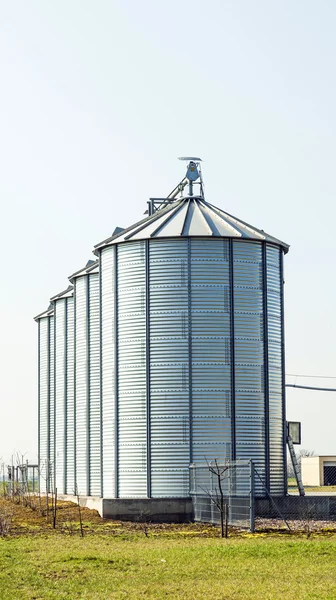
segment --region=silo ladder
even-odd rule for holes
[[[305,491],[303,485],[300,471],[295,452],[292,437],[289,435],[287,435],[287,442],[290,454],[294,472],[300,496],[305,496]]]

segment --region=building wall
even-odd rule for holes
[[[302,482],[304,486],[320,486],[323,480],[323,476],[321,480],[320,457],[316,456],[312,457],[302,457],[301,462],[301,470]]]
[[[324,467],[325,463],[332,463],[336,464],[336,455],[326,455],[324,456],[320,456],[302,457],[301,461],[302,475],[302,481],[304,486],[324,486]]]

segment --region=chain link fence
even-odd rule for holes
[[[307,489],[308,493],[310,488],[322,488],[316,491],[324,492],[328,493],[332,491],[336,492],[336,456],[316,456],[302,456],[300,461],[301,475],[303,484]]]
[[[190,493],[193,502],[194,520],[220,525],[224,518],[230,526],[254,531],[255,512],[254,507],[254,470],[253,461],[228,461],[224,463],[213,462],[204,464],[190,464]]]

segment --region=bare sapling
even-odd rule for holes
[[[55,488],[54,500],[53,513],[53,529],[56,529],[56,525],[57,509],[57,488]]]
[[[227,471],[228,473],[229,466],[219,466],[216,458],[212,463],[207,462],[209,472],[215,476],[217,481],[217,485],[214,493],[210,490],[203,488],[201,488],[206,494],[209,497],[211,502],[216,506],[219,512],[220,520],[220,534],[221,538],[228,538],[228,525],[229,509],[228,504],[225,503],[225,498],[223,490],[223,480]]]
[[[78,507],[79,515],[80,533],[81,537],[84,537],[83,525],[82,520],[82,515],[80,502],[80,498],[78,490],[78,486],[76,486],[76,495]]]

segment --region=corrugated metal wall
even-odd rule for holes
[[[76,468],[76,484],[78,493],[86,496],[89,492],[88,463],[89,440],[88,425],[88,372],[87,368],[88,360],[88,348],[87,344],[88,334],[87,303],[87,276],[82,276],[74,279],[75,319],[75,444],[76,456],[75,460]]]
[[[88,284],[88,311],[89,333],[88,339],[89,375],[89,475],[90,479],[89,484],[89,491],[90,495],[97,496],[101,496],[101,422],[100,399],[100,338],[99,315],[99,273],[87,274]]]
[[[54,302],[55,350],[55,445],[56,462],[55,483],[59,495],[65,493],[66,455],[65,441],[66,431],[66,336],[66,299],[62,298]]]
[[[45,317],[40,319],[38,323],[39,331],[39,370],[38,374],[39,392],[39,446],[38,450],[40,470],[40,487],[41,491],[46,491],[46,485],[49,457],[49,426],[50,422],[49,415],[50,390],[49,379],[50,364],[49,357],[49,317]]]
[[[178,238],[125,243],[102,250],[100,261],[101,269],[103,456],[104,496],[184,496],[188,494],[188,462],[228,458],[253,458],[263,481],[277,494],[283,491],[284,436],[282,407],[281,314],[280,249],[260,242],[222,239]]]
[[[264,362],[264,338],[263,297],[263,275],[262,244],[258,242],[251,242],[233,241],[233,298],[234,316],[235,392],[235,421],[236,459],[253,459],[261,477],[265,481],[266,442],[265,429],[265,385]],[[260,481],[256,480],[256,487],[260,492]]]
[[[55,370],[55,453],[56,457],[55,482],[58,494],[73,494],[75,489],[74,474],[74,444],[75,440],[74,423],[74,335],[73,312],[73,297],[65,296],[54,300]]]
[[[76,484],[79,494],[88,495],[101,495],[101,421],[100,398],[100,348],[99,303],[99,273],[90,273],[76,277],[74,281],[75,315],[75,420],[76,438],[75,442],[76,456]]]
[[[102,433],[103,437],[102,444],[103,486],[103,495],[107,498],[112,498],[116,496],[116,491],[115,464],[117,440],[116,436],[115,401],[116,386],[115,385],[115,336],[116,332],[115,319],[115,310],[116,304],[115,300],[116,252],[116,247],[107,247],[100,256],[101,316],[101,361],[102,387],[101,392],[102,414]]]
[[[189,478],[188,467],[190,459],[189,390],[189,340],[188,297],[189,290],[188,279],[188,239],[176,239],[174,240],[159,240],[155,243],[149,242],[149,301],[148,322],[150,338],[149,350],[150,354],[149,376],[150,416],[151,495],[155,497],[174,496],[184,496],[188,494]]]
[[[50,486],[54,487],[54,478],[56,461],[55,450],[55,408],[54,385],[54,316],[50,316],[49,319],[49,412],[50,416],[49,427],[49,450],[50,472]]]
[[[125,497],[133,496],[142,497],[147,495],[146,420],[146,265],[145,242],[139,242],[120,246],[117,251],[118,313],[117,329],[118,351],[118,443],[119,497]]]
[[[282,383],[282,333],[281,310],[281,289],[282,285],[281,276],[281,255],[280,250],[277,246],[266,245],[266,252],[267,276],[267,312],[268,334],[269,409],[269,434],[270,444],[269,449],[270,471],[270,492],[273,494],[284,494],[284,461],[283,438],[284,421],[283,417],[282,396],[283,392]]]
[[[190,239],[191,265],[190,275],[191,281],[191,317],[192,337],[191,341],[192,367],[192,462],[204,462],[205,458],[222,460],[231,458],[231,361],[230,338],[231,332],[230,309],[230,260],[229,241],[224,239],[216,240]]]
[[[66,404],[67,408],[66,419],[66,494],[73,494],[75,491],[75,467],[74,463],[75,457],[75,425],[74,414],[75,410],[74,403],[74,302],[73,297],[66,298],[67,314],[67,324],[66,331],[67,335],[66,342],[67,368],[66,391]]]

